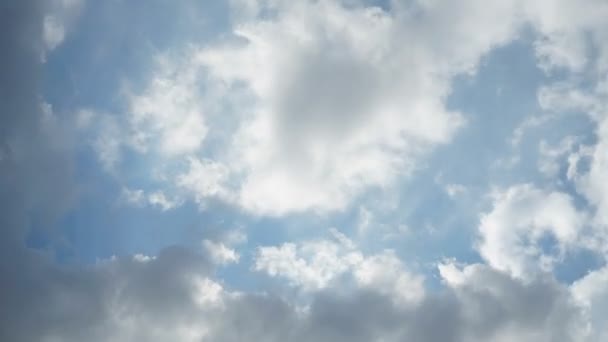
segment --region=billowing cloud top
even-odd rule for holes
[[[259,0],[150,2],[65,0],[7,1],[0,8],[0,341],[375,341],[468,342],[495,341],[598,342],[608,340],[608,60],[608,4],[603,0],[482,1],[398,0]]]

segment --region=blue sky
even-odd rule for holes
[[[0,52],[3,124],[0,130],[0,169],[3,237],[0,270],[6,288],[0,291],[0,340],[21,341],[327,341],[602,341],[608,338],[608,266],[608,214],[608,5],[600,0],[545,0],[532,3],[518,0],[489,3],[484,1],[246,0],[216,1],[127,1],[50,0],[1,4]]]

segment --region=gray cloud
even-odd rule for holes
[[[276,341],[426,341],[575,341],[584,340],[580,311],[569,300],[569,296],[563,287],[551,280],[539,279],[525,285],[514,279],[484,266],[477,266],[468,285],[432,294],[419,304],[406,307],[395,306],[391,298],[371,291],[344,293],[333,291],[324,292],[316,295],[306,313],[298,313],[292,306],[271,296],[261,296],[249,295],[237,298],[218,320],[220,324],[212,327],[212,341],[234,341],[253,340]]]
[[[12,279],[20,282],[16,286],[3,289],[3,300],[1,338],[8,341],[76,341],[84,339],[91,341],[167,341],[407,341],[412,340],[425,342],[446,341],[584,341],[583,324],[578,308],[570,302],[568,292],[560,285],[550,280],[537,280],[527,285],[483,266],[478,267],[467,285],[430,295],[419,304],[405,307],[394,306],[392,298],[372,291],[340,293],[335,290],[315,294],[308,309],[297,308],[294,304],[272,295],[222,292],[220,303],[195,301],[198,289],[193,276],[205,277],[209,270],[204,259],[180,249],[170,249],[151,261],[127,259],[108,261],[91,269],[68,270],[47,264],[40,259],[30,258]]]
[[[3,190],[0,196],[3,213],[2,217],[4,232],[12,231],[17,236],[21,236],[25,231],[25,211],[38,215],[40,220],[51,219],[54,215],[67,207],[72,196],[71,177],[72,170],[67,143],[51,110],[42,100],[39,95],[41,65],[40,61],[43,45],[41,40],[42,18],[45,9],[44,2],[32,1],[11,1],[3,3],[0,13],[1,26],[0,31],[0,92],[2,96],[0,103],[1,120],[0,129],[0,184]]]

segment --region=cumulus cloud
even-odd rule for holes
[[[597,240],[591,243],[603,252],[607,252],[605,228],[608,224],[608,217],[606,213],[608,209],[608,190],[605,180],[608,175],[608,160],[605,153],[608,143],[608,90],[604,76],[589,89],[573,81],[564,82],[545,87],[539,92],[539,100],[544,109],[551,112],[570,112],[581,113],[588,116],[595,126],[594,143],[590,144],[572,144],[568,149],[566,166],[568,179],[573,182],[578,193],[584,197],[591,205],[595,236],[589,237]]]
[[[296,244],[292,243],[287,243],[277,247],[260,247],[256,256],[254,270],[266,272],[270,276],[282,277],[286,279],[293,285],[308,291],[317,291],[333,287],[339,287],[348,286],[348,281],[344,278],[349,277],[353,280],[357,287],[370,289],[393,298],[398,302],[415,302],[424,297],[423,277],[408,272],[405,266],[392,250],[385,250],[377,254],[365,255],[349,240],[338,232],[333,230],[334,240],[307,241]]]
[[[569,195],[560,192],[540,190],[528,184],[513,186],[503,192],[496,193],[492,210],[481,217],[479,229],[480,235],[480,240],[478,248],[481,255],[489,264],[497,269],[510,273],[517,277],[527,278],[542,272],[550,272],[555,264],[564,258],[569,249],[575,247],[579,241],[579,235],[584,227],[586,219],[585,214],[578,211]]]
[[[536,52],[541,66],[548,70],[559,68],[563,68],[573,71],[583,71],[590,59],[592,47],[589,42],[599,48],[598,67],[606,72],[608,65],[608,50],[606,50],[605,38],[608,31],[608,27],[604,19],[608,12],[608,7],[604,1],[587,1],[581,4],[566,0],[547,0],[532,3],[528,2],[525,4],[527,12],[530,17],[531,21],[542,35],[536,43]]]
[[[236,25],[235,34],[247,42],[227,45],[201,51],[200,56],[214,79],[231,84],[244,81],[253,98],[253,108],[249,111],[252,118],[242,124],[236,136],[238,144],[234,149],[236,167],[246,172],[240,192],[241,204],[250,210],[273,214],[310,209],[339,209],[363,186],[385,184],[407,166],[411,168],[411,160],[401,158],[399,154],[414,156],[418,147],[447,140],[460,121],[459,116],[442,108],[441,97],[445,95],[445,84],[428,82],[426,70],[409,71],[407,64],[418,62],[397,47],[397,34],[402,32],[397,20],[377,8],[360,8],[348,9],[336,3],[296,4],[280,3],[275,6],[279,16],[274,20],[260,20],[257,16]]]
[[[518,1],[488,4],[470,1],[455,5],[421,2],[410,7],[396,4],[387,9],[356,2],[327,1],[298,3],[278,1],[232,2],[233,18],[231,35],[221,41],[205,45],[192,45],[181,54],[164,54],[147,87],[129,92],[128,99],[136,150],[145,153],[152,145],[166,158],[180,156],[190,161],[186,173],[170,179],[200,202],[209,197],[216,197],[237,205],[252,213],[277,216],[310,210],[322,212],[343,209],[368,188],[387,188],[398,179],[411,173],[430,149],[449,141],[466,120],[462,114],[447,108],[446,102],[454,75],[475,72],[480,59],[492,49],[514,39],[522,21],[517,14],[521,9]],[[205,144],[209,131],[215,130],[225,135]],[[237,125],[217,124],[227,115],[235,117]]]
[[[297,245],[293,243],[286,243],[280,246],[259,247],[255,264],[255,270],[266,272],[269,276],[280,276],[286,278],[292,285],[312,290],[326,288],[330,282],[349,270],[355,264],[359,263],[363,258],[360,252],[347,249],[343,250],[340,244],[329,241],[316,241]]]
[[[185,154],[195,152],[200,148],[207,134],[208,128],[205,121],[204,108],[197,83],[199,82],[198,72],[196,63],[176,57],[177,60],[168,61],[166,56],[158,57],[157,69],[151,78],[149,85],[140,94],[128,94],[130,109],[130,123],[135,138],[133,142],[136,148],[142,151],[154,149],[168,156]]]
[[[418,167],[428,151],[438,145],[448,143],[466,121],[464,115],[448,108],[446,102],[455,76],[476,72],[480,59],[493,49],[516,39],[524,27],[533,28],[535,47],[539,63],[547,72],[559,68],[579,72],[588,66],[589,50],[598,47],[598,68],[604,54],[603,40],[605,4],[594,0],[579,6],[564,0],[549,0],[532,3],[517,0],[492,3],[470,0],[457,4],[438,2],[391,3],[388,7],[376,7],[363,2],[324,1],[299,3],[255,0],[232,2],[231,33],[221,40],[203,44],[193,42],[179,52],[159,53],[147,85],[139,89],[130,89],[126,95],[128,118],[121,135],[129,138],[121,143],[143,154],[154,154],[166,167],[168,187],[178,187],[204,206],[209,197],[216,197],[256,214],[277,216],[304,211],[324,212],[344,209],[366,190],[377,187],[386,189]],[[104,163],[115,163],[117,140],[102,134],[98,150]],[[591,33],[593,46],[584,38]],[[226,124],[226,116],[234,120],[233,124]],[[175,174],[175,167],[185,172]]]
[[[239,262],[240,256],[234,249],[228,247],[222,242],[216,242],[209,240],[204,240],[203,245],[209,255],[210,259],[216,263],[222,265]]]
[[[194,197],[195,201],[202,205],[210,198],[218,198],[223,199],[229,202],[233,202],[233,196],[226,184],[229,176],[229,169],[222,163],[207,159],[202,159],[190,158],[189,163],[189,167],[187,171],[177,176],[176,182],[178,187],[182,188],[186,193],[190,194]]]

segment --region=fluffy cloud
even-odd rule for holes
[[[317,291],[338,286],[341,287],[348,286],[348,276],[355,282],[357,287],[369,289],[394,298],[398,302],[413,302],[421,300],[424,296],[423,278],[406,271],[405,266],[392,250],[385,250],[378,254],[370,255],[365,255],[349,240],[338,232],[333,229],[334,239],[302,242],[298,244],[287,243],[277,247],[260,247],[256,257],[254,269],[258,271],[263,271],[272,276],[282,277],[286,279],[293,285],[308,291]]]
[[[592,245],[604,253],[608,251],[606,228],[608,224],[608,189],[605,180],[608,175],[608,159],[605,152],[608,147],[608,89],[606,79],[608,75],[604,74],[602,78],[590,88],[582,86],[575,81],[571,81],[544,87],[539,94],[539,100],[545,110],[558,113],[567,112],[584,113],[595,124],[594,143],[586,145],[582,143],[573,144],[566,155],[567,178],[576,186],[577,192],[581,195],[591,204],[590,209],[593,213],[594,235],[587,237]]]
[[[234,249],[227,247],[224,243],[220,242],[214,242],[210,240],[204,240],[203,244],[211,260],[218,264],[222,265],[230,263],[239,263],[240,256]]]
[[[326,288],[330,282],[344,273],[363,260],[363,255],[351,246],[345,245],[336,241],[321,240],[301,243],[301,244],[288,243],[275,247],[260,247],[256,257],[255,270],[267,272],[270,276],[282,276],[289,280],[291,284],[312,290]]]
[[[151,148],[167,156],[187,154],[198,151],[208,132],[208,128],[205,119],[203,101],[197,84],[200,80],[196,63],[186,60],[182,60],[178,57],[170,63],[165,56],[159,58],[157,64],[158,68],[152,76],[146,89],[140,94],[129,94],[130,116],[130,123],[134,138],[132,142],[135,148],[143,152]]]
[[[128,98],[137,144],[142,152],[153,143],[172,156],[182,154],[190,160],[189,169],[173,182],[204,204],[207,197],[219,197],[256,214],[277,215],[310,210],[321,211],[343,209],[369,187],[387,187],[416,168],[424,154],[435,146],[448,142],[465,120],[461,114],[447,109],[445,102],[454,76],[475,71],[480,58],[492,49],[513,39],[522,20],[517,17],[519,2],[483,5],[476,0],[456,5],[421,2],[411,6],[392,4],[390,10],[354,2],[326,1],[297,3],[280,1],[234,1],[232,36],[220,42],[187,49],[183,55],[164,55],[150,84],[140,92],[132,92]],[[210,145],[203,144],[209,130],[225,134]],[[228,115],[237,121],[236,127],[226,126],[220,118]]]
[[[337,1],[299,2],[253,0],[232,2],[232,33],[226,38],[216,42],[190,45],[179,53],[162,53],[147,86],[127,93],[128,128],[121,135],[130,137],[123,144],[143,153],[152,153],[165,168],[169,187],[177,187],[203,205],[211,197],[216,197],[256,214],[276,215],[312,210],[321,212],[343,209],[365,190],[375,187],[387,188],[419,165],[426,151],[449,141],[466,120],[462,114],[449,110],[445,104],[454,76],[476,71],[480,59],[494,48],[514,40],[523,27],[532,27],[535,34],[535,48],[539,63],[548,72],[562,67],[577,73],[589,65],[589,50],[598,49],[597,67],[604,58],[603,40],[605,4],[591,0],[582,7],[566,0],[548,0],[532,3],[517,0],[492,3],[470,0],[455,4],[438,1],[418,1],[406,5],[393,2],[383,9],[358,1],[349,2]],[[116,155],[116,140],[100,139],[103,160]],[[590,32],[592,47],[584,38]],[[184,171],[175,176],[175,168]]]
[[[183,189],[187,193],[192,195],[199,204],[204,204],[207,199],[212,197],[223,199],[232,203],[234,197],[226,183],[229,177],[229,169],[224,165],[215,161],[207,159],[202,159],[190,158],[189,163],[189,167],[186,172],[179,175],[176,180],[177,186]]]
[[[482,216],[479,229],[481,238],[478,248],[481,255],[492,267],[512,274],[517,277],[527,278],[544,271],[550,272],[555,263],[563,259],[568,250],[577,244],[586,220],[584,213],[580,213],[574,206],[573,201],[568,195],[564,193],[540,190],[530,185],[518,185],[496,194],[492,211]]]
[[[236,133],[233,166],[246,174],[239,192],[242,206],[255,212],[274,214],[311,209],[338,209],[344,207],[352,196],[368,185],[386,185],[398,174],[407,171],[420,148],[447,140],[461,120],[457,114],[446,111],[441,101],[447,92],[446,82],[432,82],[433,61],[401,48],[399,42],[408,40],[399,20],[377,8],[347,8],[336,2],[262,4],[278,12],[277,17],[266,21],[256,15],[236,24],[235,35],[246,41],[204,50],[198,55],[215,80],[232,84],[243,82],[252,99],[252,107],[246,111],[251,119],[246,119]],[[427,48],[412,41],[409,49],[425,54]]]
[[[605,42],[608,29],[605,18],[608,13],[608,6],[605,2],[593,0],[581,3],[565,0],[545,0],[532,3],[526,1],[525,8],[530,20],[542,36],[536,43],[536,51],[541,66],[548,70],[559,68],[563,68],[573,71],[583,71],[591,60],[591,50],[597,48],[598,55],[597,64],[598,69],[606,72],[608,65],[608,46]]]

